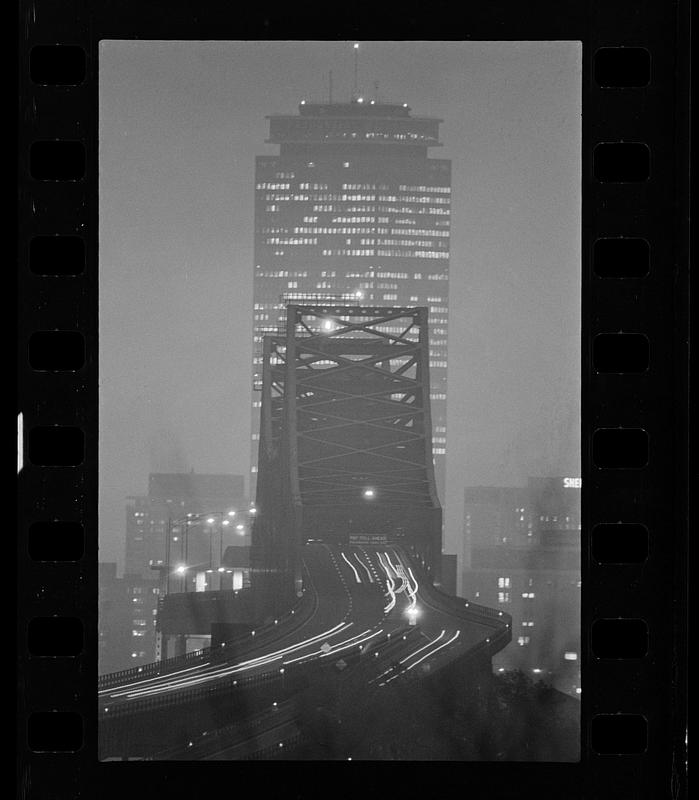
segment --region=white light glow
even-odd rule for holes
[[[341,556],[348,565],[352,570],[354,574],[356,582],[361,584],[361,579],[355,567],[351,563],[346,556],[344,552],[341,552]]]

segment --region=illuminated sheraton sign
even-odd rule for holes
[[[563,484],[564,488],[581,488],[582,484],[582,479],[580,478],[565,477],[563,480]]]

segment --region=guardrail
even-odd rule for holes
[[[459,616],[483,623],[484,619],[474,619],[474,617],[485,618],[500,625],[511,625],[511,616],[505,612],[481,605],[446,593],[434,585],[424,571],[410,556],[402,547],[395,547],[411,565],[415,572],[419,574],[420,580],[420,591],[432,596],[437,602],[450,608]]]
[[[210,749],[215,742],[215,731],[234,721],[239,726],[243,721],[247,726],[275,700],[281,705],[284,701],[305,691],[311,692],[320,674],[337,676],[341,692],[347,692],[348,678],[353,675],[352,685],[357,688],[366,687],[367,675],[374,675],[384,669],[397,650],[406,647],[406,641],[417,636],[417,628],[407,626],[376,640],[374,650],[361,654],[362,645],[357,645],[357,651],[342,651],[337,653],[337,658],[315,659],[309,664],[296,664],[243,678],[230,675],[217,680],[213,685],[188,688],[169,695],[131,700],[128,704],[117,705],[100,715],[100,759],[116,754],[133,754],[153,758],[150,745],[153,730],[165,730],[170,741],[179,740],[178,744],[167,745],[158,752],[158,759],[190,758],[201,749]],[[337,663],[341,658],[347,662],[347,672],[337,673]],[[210,730],[212,737],[203,742],[201,730]],[[196,740],[196,750],[188,742]]]
[[[303,612],[306,608],[311,609],[315,599],[310,592],[305,591],[302,597],[297,600],[289,611],[279,618],[277,623],[271,622],[255,629],[253,641],[250,633],[244,633],[228,642],[214,647],[209,647],[148,664],[98,676],[98,690],[109,689],[135,678],[144,680],[149,678],[164,676],[180,669],[210,660],[218,660],[225,659],[233,648],[240,644],[249,642],[249,647],[242,651],[238,648],[236,655],[244,654],[249,649],[256,649],[269,638],[270,633],[277,633],[280,627],[292,621],[302,624],[305,620]]]

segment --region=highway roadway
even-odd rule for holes
[[[302,552],[307,578],[304,591],[311,592],[313,600],[300,623],[298,618],[289,617],[259,650],[236,656],[236,648],[231,648],[231,656],[225,660],[206,661],[163,675],[142,679],[134,678],[99,692],[99,712],[108,713],[109,709],[136,700],[161,697],[173,698],[184,690],[277,671],[282,672],[291,665],[322,662],[327,659],[335,663],[351,654],[378,652],[378,644],[391,634],[397,635],[408,624],[416,624],[419,635],[406,640],[404,650],[393,656],[390,668],[372,678],[381,688],[400,677],[409,677],[412,670],[433,671],[491,638],[510,622],[508,617],[496,617],[497,611],[482,616],[465,602],[439,594],[426,579],[419,579],[420,571],[403,550],[397,547],[340,546],[310,541]],[[252,631],[248,643],[252,645],[256,633]]]

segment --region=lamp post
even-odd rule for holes
[[[184,591],[187,592],[186,566],[188,553],[187,538],[187,517],[173,519],[169,516],[167,526],[166,554],[165,563],[166,574],[165,585],[166,594],[169,594],[170,590],[172,553],[172,543],[175,538],[173,534],[176,529],[178,529],[178,539],[180,542],[180,559],[185,565],[180,564],[175,571],[178,575],[182,575],[184,582]]]
[[[184,592],[188,591],[189,550],[189,530],[192,525],[203,524],[209,528],[209,571],[212,575],[214,569],[213,550],[214,531],[217,521],[219,528],[219,554],[217,571],[219,575],[219,590],[221,586],[223,577],[223,540],[224,528],[228,528],[232,524],[237,513],[236,508],[225,511],[191,512],[182,517],[175,519],[169,518],[167,528],[166,555],[166,593],[170,592],[170,584],[173,534],[179,527],[180,551],[181,563],[177,566],[174,572],[182,576],[184,583]],[[250,511],[251,514],[257,513],[253,506]]]
[[[218,523],[219,531],[219,554],[217,569],[219,576],[218,587],[221,588],[222,582],[223,540],[224,528],[228,528],[237,512],[234,508],[227,511],[212,511],[196,513],[191,513],[187,515],[188,520],[187,527],[203,520],[208,528],[209,536],[209,573],[213,575],[214,567],[214,554],[213,541],[215,533],[215,528]],[[213,587],[213,576],[211,582]]]

